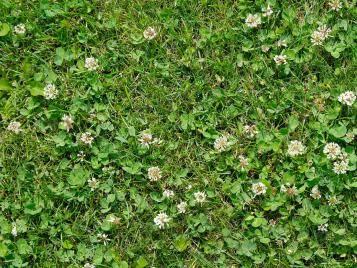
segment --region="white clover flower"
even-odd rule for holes
[[[191,190],[192,189],[192,185],[190,183],[188,186],[187,184],[186,190]]]
[[[348,163],[349,162],[348,155],[347,153],[342,151],[339,155],[338,158],[340,161],[344,161]]]
[[[325,232],[327,232],[328,228],[328,224],[326,223],[324,224],[322,224],[318,226],[318,231]]]
[[[319,26],[317,30],[320,32],[324,40],[326,40],[328,37],[332,36],[330,34],[332,30],[330,30],[332,29],[326,26],[328,25],[323,25]]]
[[[111,215],[109,219],[107,221],[113,224],[118,225],[120,222],[120,218],[119,218],[115,216]]]
[[[314,46],[318,45],[322,45],[325,40],[329,37],[330,37],[331,29],[326,26],[327,25],[321,25],[317,30],[312,33],[311,37],[311,41]]]
[[[255,196],[260,195],[264,195],[266,193],[267,187],[261,182],[257,182],[259,183],[253,183],[252,186],[252,190]]]
[[[334,163],[333,171],[337,174],[339,175],[342,174],[346,174],[347,170],[348,172],[348,166],[349,162],[348,160],[346,161],[338,161]]]
[[[274,226],[279,222],[279,218],[275,218],[277,219],[270,219],[269,222],[272,226]]]
[[[21,23],[21,24],[16,25],[14,28],[14,32],[17,34],[25,34],[26,30],[26,26],[25,25]]]
[[[44,98],[48,100],[54,99],[56,98],[58,94],[58,90],[56,89],[55,85],[51,84],[47,84],[44,88]]]
[[[336,196],[329,196],[328,199],[328,204],[329,206],[333,206],[337,204],[338,204],[339,201]]]
[[[320,199],[321,197],[321,191],[320,193],[319,189],[317,185],[313,187],[311,191],[310,196],[315,199]]]
[[[327,4],[330,6],[331,10],[335,11],[339,11],[342,7],[342,3],[338,0],[332,0]]]
[[[339,145],[333,142],[326,144],[323,150],[323,152],[327,157],[329,159],[333,159],[333,160],[337,158],[341,153],[341,149]]]
[[[318,31],[314,31],[311,36],[311,41],[314,47],[315,46],[322,45],[325,39],[324,39],[322,34]]]
[[[166,213],[162,212],[158,214],[154,219],[154,221],[155,225],[156,225],[161,229],[165,228],[166,224],[167,226],[170,220],[171,220]]]
[[[275,63],[278,65],[283,65],[287,63],[287,56],[285,55],[276,55],[274,58]]]
[[[86,156],[83,151],[80,151],[77,155],[78,161],[83,162],[84,161]]]
[[[89,57],[85,59],[85,68],[89,70],[89,71],[93,71],[97,69],[99,67],[98,60],[96,58],[92,57]]]
[[[242,170],[243,170],[248,167],[249,163],[248,164],[248,159],[242,155],[240,155],[238,156],[239,162],[239,164]]]
[[[91,189],[91,191],[94,191],[99,185],[99,183],[96,178],[92,177],[94,178],[88,179],[88,181],[87,181],[89,186]]]
[[[350,142],[354,140],[355,138],[355,134],[352,132],[348,132],[347,134],[346,132],[346,137],[349,141]]]
[[[90,112],[89,115],[89,119],[91,120],[95,120],[97,118],[97,114],[94,112]]]
[[[109,240],[110,242],[110,239],[109,239],[107,234],[99,233],[97,236],[97,237],[99,241],[104,243],[105,246]]]
[[[256,125],[245,125],[243,131],[246,136],[250,138],[251,138],[255,137],[258,133],[258,131]]]
[[[300,141],[294,140],[292,142],[291,140],[288,146],[288,155],[292,156],[292,157],[304,154],[306,148]]]
[[[163,197],[166,198],[170,198],[174,197],[175,193],[174,195],[174,191],[167,189],[163,191]]]
[[[107,173],[112,175],[116,173],[116,172],[115,168],[111,165],[107,166],[106,166],[102,168],[103,173]]]
[[[261,18],[259,14],[249,14],[246,19],[245,22],[246,25],[251,28],[255,28],[259,26],[261,23]]]
[[[91,145],[94,139],[94,138],[90,132],[84,132],[86,133],[82,133],[80,137],[80,141],[84,143],[85,144]]]
[[[159,138],[154,138],[153,135],[146,130],[141,133],[139,138],[138,140],[143,147],[149,148],[149,146],[153,144],[160,145],[163,141]]]
[[[286,195],[290,197],[292,197],[298,194],[298,191],[295,185],[292,186],[287,188],[286,191]]]
[[[63,124],[67,131],[68,132],[73,128],[73,124],[74,122],[72,118],[70,118],[72,117],[68,115],[64,115],[62,118]]]
[[[273,13],[273,11],[271,7],[270,6],[269,4],[265,9],[263,7],[262,11],[263,13],[261,14],[265,17],[270,17]]]
[[[96,266],[95,265],[90,263],[86,263],[83,267],[84,268],[96,268]]]
[[[16,222],[12,223],[12,227],[11,234],[15,237],[18,235],[16,223],[14,223]]]
[[[159,138],[154,138],[154,141],[153,139],[152,144],[156,144],[159,145],[163,143],[163,140]]]
[[[280,190],[280,191],[285,193],[287,190],[287,189],[284,184],[282,184]]]
[[[270,50],[270,47],[266,45],[262,45],[261,48],[262,52],[266,53],[267,52]]]
[[[178,213],[179,213],[181,214],[186,212],[187,207],[187,203],[183,201],[178,204],[177,205]]]
[[[16,133],[14,134],[18,134],[22,131],[21,127],[21,123],[16,121],[12,121],[14,122],[10,122],[7,128],[7,130]]]
[[[162,178],[162,173],[160,168],[156,166],[152,167],[151,166],[148,170],[148,176],[150,181],[156,181]]]
[[[356,99],[356,94],[355,96],[354,92],[350,91],[347,91],[339,95],[338,100],[340,102],[343,104],[350,106],[352,106],[354,103]]]
[[[287,42],[284,38],[283,40],[278,40],[277,45],[279,47],[287,47],[288,45],[287,46]]]
[[[295,185],[291,186],[290,183],[287,183],[285,187],[285,185],[282,185],[280,190],[290,197],[296,196],[298,193],[298,191]]]
[[[201,204],[206,201],[206,197],[207,197],[205,192],[195,192],[194,194],[195,200],[196,202]]]
[[[145,39],[150,40],[154,39],[157,35],[157,34],[156,30],[152,27],[148,27],[148,28],[144,30],[143,35]]]
[[[228,145],[228,137],[224,135],[222,136],[217,138],[214,143],[214,147],[218,152],[222,152],[222,151],[226,150],[226,149]]]
[[[145,147],[149,148],[150,144],[154,143],[153,142],[153,138],[152,134],[146,132],[142,132],[144,133],[141,133],[141,135],[139,139],[139,142]]]

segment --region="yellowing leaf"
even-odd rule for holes
[[[189,244],[189,243],[188,239],[184,236],[183,235],[179,236],[175,239],[174,244],[175,247],[177,251],[182,252],[186,250]]]
[[[6,36],[10,30],[10,28],[9,24],[5,23],[1,23],[0,26],[0,36]]]

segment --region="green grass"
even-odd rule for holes
[[[349,106],[338,101],[338,96],[347,90],[356,93],[356,0],[343,1],[340,11],[332,11],[327,1],[248,1],[91,0],[1,0],[0,8],[0,267],[83,267],[87,263],[102,267],[351,267],[356,266],[356,138],[356,102]],[[323,153],[326,143],[336,142],[347,155],[348,165],[346,174],[336,174],[333,170],[333,162]],[[245,22],[248,14],[260,14],[269,3],[274,13],[269,17],[261,17],[262,23],[256,28],[249,28]],[[333,30],[321,46],[312,46],[311,35],[323,23]],[[145,130],[163,141],[160,145],[152,144],[147,148],[140,144],[141,133]],[[294,157],[288,155],[288,145],[293,140],[301,141],[306,148],[302,154]],[[164,211],[170,218],[169,224],[162,229],[154,224],[154,217]],[[163,177],[157,181],[149,181],[147,171],[152,166],[160,167]],[[44,86],[54,84],[59,93],[55,99],[49,100],[44,97]],[[221,152],[214,148],[215,139],[226,135],[230,144]],[[85,67],[85,58],[96,57],[99,67],[92,72]],[[261,181],[267,189],[265,194],[254,196],[252,185]],[[157,30],[157,37],[147,41],[142,34],[148,26]],[[296,185],[297,193],[292,197],[281,191],[281,185]],[[244,125],[256,125],[258,133],[250,139],[244,131]],[[81,142],[80,135],[89,131],[95,139],[90,146]],[[64,114],[73,118],[73,127],[68,133],[62,123]],[[21,122],[21,131],[17,134],[7,129],[11,122]],[[198,204],[193,194],[200,191],[207,195],[205,203]],[[188,202],[186,213],[179,214],[176,206],[182,201]],[[286,64],[276,65],[274,57],[281,54],[287,57]],[[310,194],[314,186],[318,186],[322,198],[313,199]],[[26,30],[25,34],[16,34],[13,27],[24,23]],[[163,198],[164,189],[174,190],[175,195],[172,199]],[[92,191],[87,181],[95,177],[100,184]],[[247,158],[248,166],[241,169],[239,155]],[[106,234],[110,240],[105,243],[98,238],[98,234]],[[327,232],[318,231],[318,227],[328,222]],[[113,216],[119,218],[118,224],[107,221]],[[286,40],[287,47],[277,45],[278,40]],[[338,203],[331,204],[331,197],[337,197]],[[268,52],[262,52],[262,46],[269,46]]]

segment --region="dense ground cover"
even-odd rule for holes
[[[103,0],[1,0],[0,5],[0,258],[0,267],[353,267],[357,262],[356,215],[356,93],[356,1],[273,1]]]

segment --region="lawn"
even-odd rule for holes
[[[272,267],[357,267],[356,134],[357,0],[239,0],[0,0],[0,267],[164,268],[169,267],[205,268]]]

